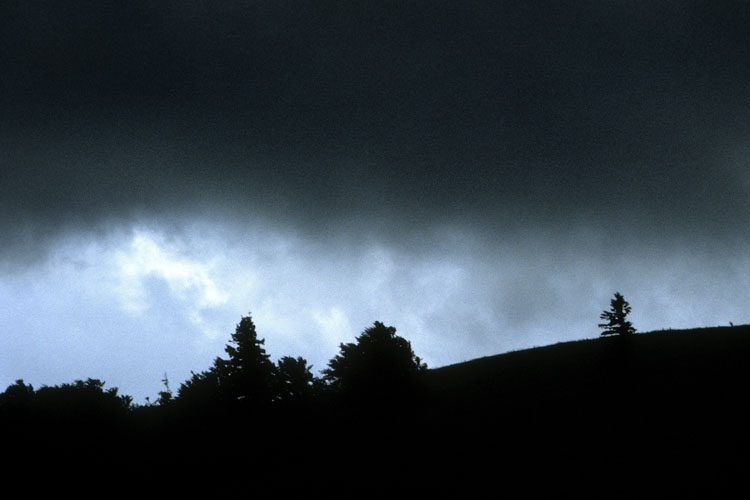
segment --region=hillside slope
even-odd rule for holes
[[[629,336],[578,341],[497,355],[430,370],[427,379],[433,435],[443,435],[445,447],[451,454],[474,458],[481,448],[498,451],[496,462],[465,460],[464,469],[503,470],[506,477],[539,488],[565,484],[575,491],[618,484],[617,491],[637,494],[641,488],[667,495],[678,492],[714,494],[744,478],[750,441],[748,387],[750,380],[750,326],[661,331]],[[439,453],[439,443],[432,452]]]
[[[750,324],[745,326],[656,331],[624,337],[609,337],[569,342],[491,356],[430,370],[428,381],[430,388],[437,395],[451,399],[458,397],[470,404],[499,403],[498,398],[551,399],[577,394],[605,397],[609,394],[625,392],[650,393],[689,393],[696,397],[708,397],[741,389],[750,373]]]

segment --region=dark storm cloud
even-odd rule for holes
[[[750,9],[743,2],[371,2],[248,2],[230,6],[199,2],[5,2],[0,9],[0,146],[0,203],[5,250],[19,242],[26,251],[56,232],[136,217],[156,217],[172,214],[228,214],[237,221],[257,216],[322,235],[337,231],[358,234],[365,228],[399,237],[413,230],[437,225],[470,224],[490,235],[529,226],[562,232],[580,225],[615,235],[620,225],[642,237],[686,234],[725,239],[748,228],[747,161],[736,152],[747,151],[750,66]]]

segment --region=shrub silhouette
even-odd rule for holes
[[[413,352],[410,342],[396,334],[396,328],[376,321],[373,326],[368,328],[356,339],[356,343],[340,344],[340,353],[330,360],[328,368],[322,371],[324,380],[328,386],[350,402],[363,403],[369,401],[376,403],[391,400],[396,400],[411,396],[416,387],[419,372],[426,369],[426,365]]]
[[[631,307],[629,304],[619,292],[615,292],[615,298],[610,301],[610,310],[601,312],[600,318],[608,321],[604,323],[597,325],[605,330],[601,334],[602,336],[609,335],[628,335],[636,332],[630,321],[626,320],[627,315],[631,312]]]

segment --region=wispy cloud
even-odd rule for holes
[[[175,298],[185,305],[186,309],[191,311],[190,318],[198,325],[204,324],[199,311],[225,304],[229,299],[229,293],[216,283],[216,279],[212,272],[215,260],[213,256],[203,261],[185,255],[178,245],[168,243],[159,234],[137,231],[127,247],[116,251],[112,258],[116,279],[116,283],[113,291],[121,302],[123,308],[128,311],[142,314],[154,305],[145,281],[151,277],[163,280]]]

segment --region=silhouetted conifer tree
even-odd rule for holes
[[[242,318],[225,349],[230,358],[225,365],[228,378],[228,391],[234,399],[242,400],[245,404],[258,405],[269,403],[273,397],[273,383],[275,372],[275,368],[264,348],[264,339],[258,339],[254,323],[249,315]]]
[[[606,323],[601,323],[597,326],[605,330],[600,335],[628,335],[636,332],[631,322],[626,319],[627,315],[631,312],[631,307],[629,304],[619,292],[615,292],[615,298],[611,300],[610,310],[602,312],[600,318],[607,321]]]
[[[190,404],[223,404],[249,406],[261,406],[271,402],[274,395],[274,380],[276,368],[263,347],[264,339],[259,339],[250,315],[241,318],[225,349],[230,359],[216,358],[212,367],[208,370],[197,374],[192,372],[191,378],[180,386],[177,399]]]

